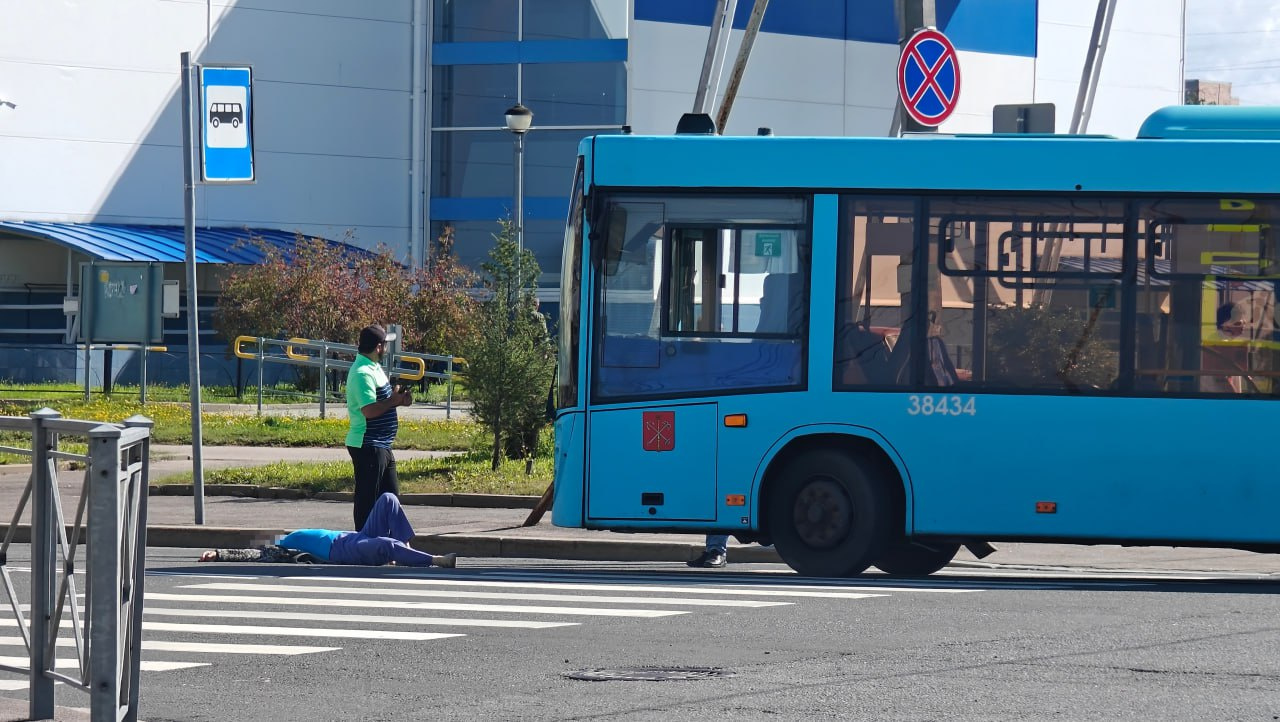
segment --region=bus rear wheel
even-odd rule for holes
[[[893,545],[874,562],[875,566],[886,574],[904,576],[926,576],[938,571],[946,566],[955,557],[960,545],[951,543],[925,545],[904,540]]]
[[[836,450],[822,449],[805,453],[789,462],[781,472],[770,498],[769,512],[771,537],[781,558],[798,573],[808,576],[844,577],[860,574],[880,555],[887,537],[885,492],[882,487],[863,466],[847,455]]]

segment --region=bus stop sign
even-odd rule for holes
[[[939,126],[954,111],[959,99],[961,76],[956,50],[948,38],[939,31],[927,28],[919,31],[908,40],[901,53],[897,71],[897,80],[900,98],[906,113],[919,124],[931,127]]]
[[[247,66],[205,66],[200,67],[201,138],[201,177],[205,183],[251,183],[255,181],[253,138],[252,69]]]

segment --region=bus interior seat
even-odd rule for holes
[[[1166,350],[1165,349],[1168,314],[1140,314],[1136,315],[1136,326],[1135,330],[1138,360],[1137,367],[1141,370],[1159,370],[1165,367]],[[1149,374],[1139,374],[1135,381],[1137,388],[1153,390],[1161,387],[1160,377]]]
[[[959,379],[955,366],[950,357],[942,338],[932,335],[928,339],[929,361],[929,368],[936,386],[951,386],[956,384]]]
[[[802,283],[799,274],[789,273],[774,273],[766,276],[763,280],[760,302],[760,314],[756,329],[757,333],[795,334],[799,332],[806,317]]]
[[[892,382],[892,376],[890,372],[890,350],[885,337],[856,322],[850,322],[843,325],[836,338],[836,364],[843,369],[848,369],[848,374],[842,371],[838,377],[838,383],[866,383],[876,385],[884,385]]]
[[[960,378],[941,337],[929,336],[926,341],[928,359],[926,383],[931,386],[943,387],[955,385]],[[908,318],[902,325],[902,329],[889,357],[889,382],[896,385],[911,385],[910,360],[914,323]]]

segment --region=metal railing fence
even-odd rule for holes
[[[329,372],[350,370],[359,349],[355,345],[299,338],[287,339],[271,339],[262,337],[240,336],[233,341],[233,352],[238,358],[254,361],[257,365],[257,399],[258,415],[262,413],[264,390],[264,365],[276,363],[316,369],[319,373],[319,390],[313,398],[318,397],[320,418],[326,418],[329,395]],[[394,347],[385,361],[388,376],[403,381],[438,380],[446,383],[446,418],[451,418],[456,368],[460,360],[452,356],[403,352]],[[429,370],[442,365],[443,371]],[[254,351],[246,350],[245,346],[254,346]]]
[[[32,459],[32,472],[0,545],[0,579],[29,654],[28,666],[0,664],[0,670],[29,676],[29,714],[32,719],[54,718],[56,682],[90,693],[90,718],[97,722],[137,720],[140,659],[151,419],[135,415],[119,425],[63,418],[48,407],[24,417],[0,416],[0,430],[30,434],[30,448],[0,446],[0,451],[25,455]],[[30,506],[31,583],[29,619],[23,616],[7,560],[28,502]],[[67,525],[58,488],[58,461],[84,462],[83,482],[73,524]],[[76,655],[73,674],[58,671],[57,644],[64,619],[69,619]],[[82,618],[77,586],[77,557],[83,539],[87,555],[85,590],[87,618]],[[58,447],[61,437],[86,438],[89,447],[86,454],[67,453]]]

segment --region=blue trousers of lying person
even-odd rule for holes
[[[413,538],[414,532],[396,496],[385,492],[375,502],[367,520],[361,530],[356,532],[343,532],[321,529],[302,529],[285,536],[277,543],[283,547],[305,551],[320,560],[340,564],[363,565],[383,565],[389,562],[405,566],[433,566],[434,556],[409,547],[407,542]]]

